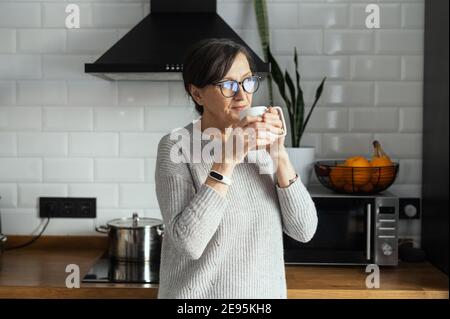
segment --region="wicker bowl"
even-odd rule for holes
[[[327,188],[340,193],[357,194],[374,194],[385,190],[392,185],[396,178],[398,173],[399,165],[397,162],[390,166],[376,167],[353,167],[344,165],[345,161],[341,160],[342,161],[319,161],[315,162],[314,167],[315,173],[319,181]]]

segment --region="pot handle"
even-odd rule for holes
[[[95,228],[97,232],[107,234],[109,233],[109,228],[107,226],[101,225],[100,226],[96,226]]]
[[[164,235],[164,225],[162,225],[164,224],[160,225],[156,227],[156,231],[158,235],[158,236],[163,237]]]

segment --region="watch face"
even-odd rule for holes
[[[219,180],[222,180],[222,175],[219,174],[215,172],[210,172],[210,175],[215,178]]]

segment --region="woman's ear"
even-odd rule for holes
[[[201,89],[192,84],[190,84],[189,89],[191,96],[197,104],[203,106],[203,93]]]

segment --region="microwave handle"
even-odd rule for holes
[[[366,256],[367,260],[370,260],[371,258],[371,243],[372,237],[371,230],[371,226],[372,216],[371,218],[372,212],[371,213],[372,207],[370,203],[368,203],[367,206],[367,223],[366,221],[367,226],[367,230],[366,247]]]

